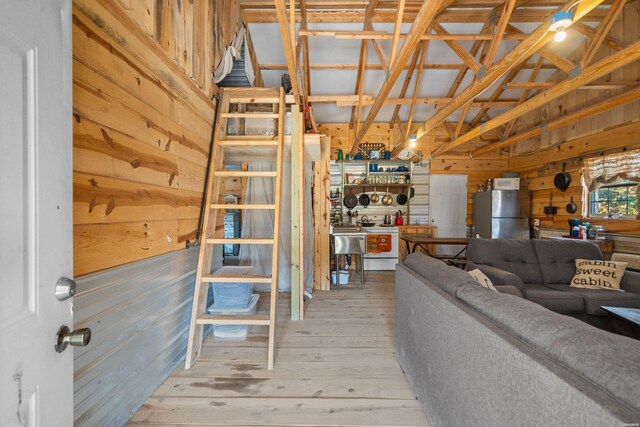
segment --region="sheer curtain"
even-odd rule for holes
[[[640,150],[633,150],[585,160],[582,169],[583,201],[583,208],[582,213],[584,217],[588,216],[588,206],[589,194],[604,185],[611,184],[621,181],[638,182],[640,191]],[[638,206],[640,211],[640,200]]]
[[[283,167],[281,208],[279,274],[278,291],[291,291],[291,196],[290,192],[291,184],[291,162],[284,162]],[[308,255],[305,259],[305,289],[311,293],[313,287],[314,264],[312,255],[314,246],[313,218],[311,194],[312,182],[312,167],[310,162],[306,162],[304,171],[306,178],[305,185],[305,246]],[[243,214],[241,233],[242,237],[268,238],[273,236],[274,222],[274,211],[256,210],[245,210]],[[254,266],[255,274],[271,275],[272,251],[271,245],[250,245],[242,244],[239,255],[241,265],[249,265]],[[243,203],[250,204],[273,204],[275,199],[274,188],[274,178],[251,177],[248,180]],[[275,162],[260,161],[248,163],[248,171],[275,171]],[[255,288],[260,289],[260,285],[256,283]]]
[[[253,86],[255,78],[250,53],[247,46],[246,39],[246,29],[244,24],[238,31],[230,45],[224,51],[222,59],[214,71],[212,78],[216,84],[222,81],[232,71],[234,60],[238,59],[241,55],[241,49],[244,49],[245,73],[250,85]]]

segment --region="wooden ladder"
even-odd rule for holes
[[[268,352],[268,369],[272,371],[274,364],[275,332],[276,324],[279,251],[280,203],[281,195],[284,136],[285,97],[282,89],[246,88],[223,89],[217,112],[218,118],[214,136],[214,141],[207,193],[200,247],[186,358],[185,369],[190,369],[201,354],[205,325],[260,325],[269,327]],[[223,238],[215,236],[215,232],[219,211],[224,211],[229,205],[219,203],[221,182],[226,177],[275,177],[275,197],[274,204],[249,205],[245,204],[233,205],[234,209],[249,209],[274,210],[274,235],[270,238]],[[270,299],[268,315],[212,315],[206,313],[207,298],[209,283],[257,283],[270,284]],[[211,273],[213,246],[225,244],[272,245],[273,249],[272,264],[272,274],[264,276],[254,275],[235,275],[227,273],[228,269]],[[225,170],[224,156],[231,151],[262,150],[271,154],[264,160],[272,160],[275,153],[276,171],[247,171]],[[261,136],[227,135],[227,121],[231,118],[269,118],[277,121],[277,135]],[[230,112],[230,104],[244,104],[256,103],[273,105],[273,113]]]

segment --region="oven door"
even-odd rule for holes
[[[387,234],[391,235],[391,250],[389,251],[377,253],[367,252],[364,256],[364,261],[363,265],[365,270],[395,270],[395,267],[398,262],[398,258],[399,250],[398,252],[399,237],[397,230],[392,231],[386,230],[370,230],[369,234]]]

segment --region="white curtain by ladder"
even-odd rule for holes
[[[291,183],[291,162],[283,162],[282,193],[280,208],[281,215],[280,222],[280,251],[278,291],[291,291],[291,197],[290,193]],[[313,256],[314,240],[312,202],[311,197],[312,181],[309,177],[313,176],[311,162],[305,162],[304,173],[307,178],[305,182],[305,246],[307,255],[305,259],[305,289],[311,292],[313,288],[314,265]],[[243,214],[241,233],[242,237],[267,238],[273,237],[274,221],[274,211],[256,210],[245,210]],[[264,275],[271,275],[272,257],[272,247],[268,245],[249,245],[243,244],[240,248],[240,265],[249,265],[254,266],[255,274]],[[243,204],[274,204],[275,197],[274,178],[248,177]],[[266,161],[248,162],[248,171],[275,171],[275,162]],[[256,289],[260,289],[261,285],[255,284]]]
[[[226,49],[220,62],[214,71],[213,76],[214,83],[220,83],[227,75],[231,73],[233,66],[233,62],[241,56],[241,50],[244,46],[245,73],[249,82],[250,86],[253,86],[255,78],[250,53],[246,41],[246,29],[243,25],[236,34],[233,41],[231,43]]]

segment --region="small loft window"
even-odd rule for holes
[[[600,216],[609,217],[613,216],[634,217],[638,215],[638,184],[631,182],[624,182],[616,184],[602,186],[596,190],[590,193],[590,208],[589,212],[590,216]]]

